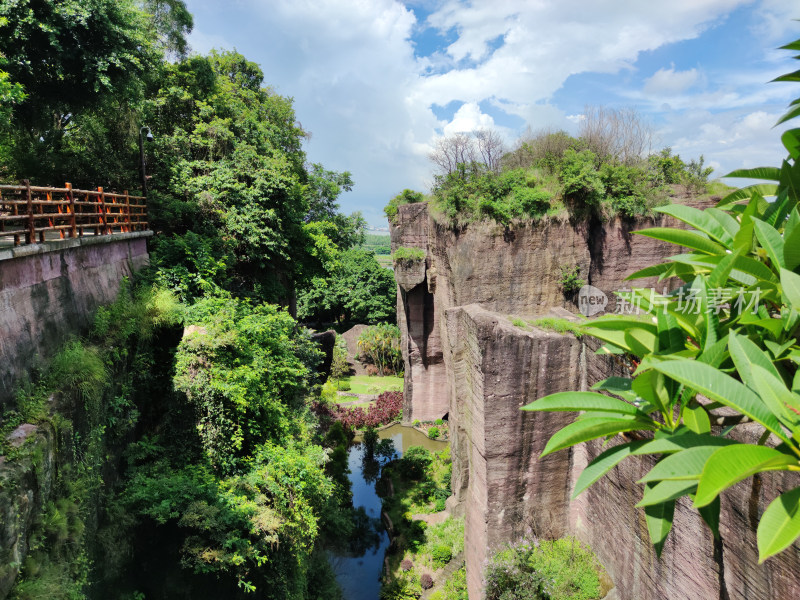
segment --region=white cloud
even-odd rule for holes
[[[481,129],[492,129],[496,127],[493,118],[489,115],[482,113],[480,107],[475,103],[466,103],[457,110],[452,119],[443,129],[444,136],[449,136],[458,133],[469,133]]]
[[[644,92],[649,95],[674,95],[682,93],[696,84],[700,78],[698,71],[694,68],[684,71],[675,71],[674,64],[668,69],[661,68],[652,76],[645,81],[644,88]]]
[[[698,36],[736,8],[754,4],[754,0],[502,0],[414,0],[404,5],[398,0],[240,0],[228,4],[189,0],[189,9],[200,3],[208,14],[237,21],[228,31],[219,31],[213,16],[199,22],[191,40],[198,50],[225,44],[225,37],[251,59],[261,63],[268,84],[294,98],[298,119],[314,134],[306,148],[311,160],[322,162],[329,168],[354,172],[355,190],[341,199],[345,210],[362,209],[370,222],[381,223],[384,203],[405,187],[421,188],[430,177],[426,155],[438,132],[467,131],[496,122],[479,108],[484,101],[522,119],[534,129],[549,125],[574,130],[576,115],[567,116],[551,99],[571,75],[590,72],[631,74],[639,53]],[[663,130],[664,139],[677,140],[689,151],[694,142],[680,131],[699,131],[698,148],[722,148],[734,125],[743,140],[765,139],[753,132],[761,125],[755,109],[760,103],[783,103],[788,92],[764,85],[770,74],[760,73],[718,83],[709,73],[707,86],[699,69],[677,70],[673,67],[655,72],[645,87],[625,94],[657,113],[669,94],[668,121]],[[431,57],[416,57],[411,36],[426,26],[457,37]],[[797,0],[759,0],[760,26],[774,34],[782,17]],[[452,118],[442,123],[432,112],[431,105],[447,106],[452,101],[464,103]],[[713,112],[721,107],[737,111],[734,123],[724,121]],[[434,9],[424,24],[415,20],[414,7]],[[708,114],[708,129],[698,120],[680,121],[688,110],[694,115]],[[733,161],[725,154],[720,163]],[[493,43],[502,36],[502,45]]]

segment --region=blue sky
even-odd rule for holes
[[[304,147],[310,161],[323,163],[327,169],[352,172],[356,187],[339,201],[345,213],[360,210],[372,226],[387,226],[381,208],[405,187],[427,192],[432,180],[432,166],[426,158],[438,136],[495,127],[511,149],[526,129],[556,128],[575,133],[586,105],[637,109],[656,132],[656,148],[670,146],[686,160],[703,155],[718,177],[735,168],[777,164],[783,156],[778,130],[771,128],[790,100],[800,95],[794,84],[766,82],[796,67],[790,53],[774,49],[800,36],[800,4],[795,0],[410,0],[187,0],[196,20],[190,40],[193,50],[204,53],[213,48],[235,49],[262,66],[267,84],[294,100],[298,120],[312,135]]]

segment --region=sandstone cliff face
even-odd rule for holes
[[[650,544],[643,512],[634,506],[642,494],[637,480],[650,468],[643,461],[626,461],[574,501],[570,501],[574,482],[585,465],[601,451],[599,442],[538,458],[549,437],[571,419],[562,413],[526,413],[518,408],[556,391],[586,389],[606,376],[623,373],[611,358],[595,355],[598,342],[513,326],[507,315],[531,316],[577,309],[561,292],[558,283],[561,265],[580,265],[583,278],[606,293],[622,288],[627,274],[677,253],[675,247],[632,235],[632,224],[617,220],[591,230],[561,222],[509,229],[483,224],[453,231],[430,220],[424,204],[402,207],[392,230],[392,248],[413,246],[426,250],[427,258],[412,271],[398,273],[398,319],[403,336],[406,377],[405,418],[427,420],[449,415],[453,462],[453,496],[447,505],[466,512],[466,560],[470,599],[481,599],[483,563],[492,549],[525,535],[560,536],[572,533],[591,545],[616,585],[616,596],[622,600],[800,598],[800,550],[797,546],[758,566],[754,529],[769,500],[797,483],[797,477],[782,476],[741,483],[722,497],[722,542],[716,542],[697,514],[684,499],[676,506],[675,527],[659,560]]]

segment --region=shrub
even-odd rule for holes
[[[580,277],[580,266],[578,265],[571,266],[567,265],[563,265],[561,268],[561,273],[559,281],[560,286],[564,295],[569,296],[579,291],[585,284],[585,280]]]
[[[598,161],[596,155],[589,150],[576,151],[572,149],[567,149],[564,154],[560,178],[563,185],[564,195],[577,203],[578,207],[592,209],[598,206],[604,195],[604,185],[596,166]]]
[[[426,258],[426,251],[420,248],[414,247],[399,247],[392,256],[394,262],[405,264],[423,260]]]
[[[408,559],[404,559],[401,563],[400,567],[403,572],[407,572],[413,568],[413,563],[412,561]]]
[[[399,462],[399,470],[405,479],[417,480],[421,479],[425,474],[427,468],[433,460],[432,453],[426,449],[420,446],[411,446],[405,453]]]
[[[434,421],[435,425],[440,426],[444,424],[444,423],[443,419],[439,418]]]
[[[434,426],[428,429],[428,437],[431,439],[437,439],[440,435],[440,431],[438,427]]]
[[[360,335],[357,343],[360,353],[376,367],[380,375],[400,372],[403,368],[403,360],[400,345],[400,331],[397,326],[385,323],[366,328]]]
[[[424,198],[423,194],[409,189],[404,189],[402,192],[390,200],[389,204],[384,208],[384,212],[389,220],[393,221],[398,212],[399,206],[407,204],[423,202]]]
[[[446,499],[436,497],[434,505],[434,511],[436,512],[440,512],[446,509]]]
[[[338,382],[338,389],[342,391],[350,391],[352,388],[351,384],[349,380],[342,380]]]
[[[432,559],[434,567],[438,569],[449,563],[452,558],[451,548],[447,545],[443,544],[439,544],[432,550]]]
[[[494,555],[486,568],[486,600],[548,600],[552,598],[567,600],[590,600],[600,596],[600,584],[596,560],[590,550],[572,538],[565,538],[553,541],[522,541],[508,546]]]
[[[512,318],[512,324],[517,327],[524,328],[528,325],[527,324],[523,319],[518,318],[514,318],[513,320]]]
[[[432,588],[434,583],[433,579],[431,575],[426,573],[421,576],[420,581],[420,585],[423,589],[427,590]]]
[[[379,395],[375,403],[371,404],[366,411],[360,407],[349,408],[338,405],[332,412],[333,418],[340,422],[346,429],[353,430],[361,429],[365,427],[376,427],[390,423],[399,418],[402,413],[403,393],[396,391],[389,391]],[[314,405],[316,411],[320,406]]]

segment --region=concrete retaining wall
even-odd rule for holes
[[[112,302],[116,297],[121,279],[149,263],[146,240],[153,233],[148,231],[71,239],[0,250],[0,405],[12,398],[16,385],[37,362],[53,353],[68,336],[85,333],[91,323],[93,313],[98,306]]]

